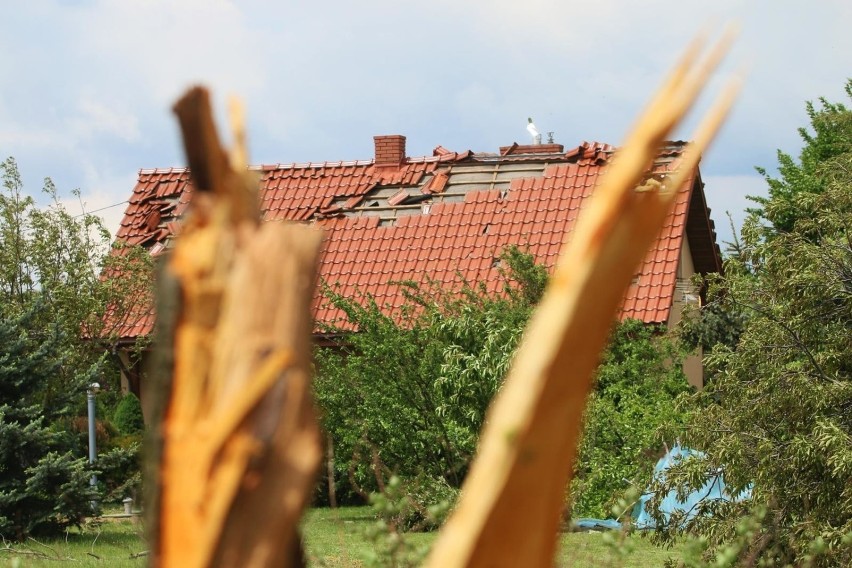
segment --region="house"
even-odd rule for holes
[[[345,295],[368,290],[380,304],[399,305],[403,296],[390,282],[428,277],[447,286],[458,286],[461,281],[482,282],[493,291],[500,285],[498,258],[503,247],[514,244],[530,251],[542,264],[552,267],[584,204],[616,149],[606,144],[585,142],[566,151],[559,143],[502,146],[498,153],[453,152],[438,145],[431,156],[408,157],[404,135],[374,136],[375,156],[369,160],[257,166],[263,221],[290,220],[317,224],[327,232],[320,270],[321,277]],[[628,288],[619,317],[638,319],[649,324],[675,325],[685,303],[696,297],[689,283],[692,274],[721,271],[721,259],[699,172],[697,168],[679,191],[673,211]],[[182,168],[141,170],[116,239],[145,247],[154,255],[166,250],[180,231],[179,219],[185,213],[193,191],[189,171]],[[123,343],[153,332],[153,311],[147,310],[123,324],[120,334]],[[673,168],[686,144],[674,141],[662,149],[650,173],[657,176]],[[334,322],[342,315],[322,301],[317,295],[314,308],[317,322]],[[138,369],[125,353],[125,387],[139,392]],[[703,385],[700,359],[688,361],[686,372],[694,386]]]

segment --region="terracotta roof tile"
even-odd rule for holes
[[[388,281],[431,279],[457,285],[463,279],[469,283],[482,282],[492,291],[500,290],[499,272],[492,261],[508,243],[527,247],[550,269],[584,202],[606,167],[614,148],[605,144],[584,143],[566,153],[499,156],[492,154],[457,153],[437,148],[433,157],[411,158],[398,167],[375,167],[372,161],[362,161],[260,166],[260,194],[264,220],[311,220],[328,231],[320,268],[321,277],[345,295],[371,290],[379,304],[401,305],[400,289]],[[621,318],[634,317],[649,323],[662,323],[668,319],[674,295],[679,258],[684,237],[689,231],[707,240],[702,266],[712,266],[718,253],[700,185],[692,179],[680,189],[674,209],[639,271],[639,281],[626,292]],[[116,238],[120,240],[150,245],[177,233],[176,220],[183,215],[193,193],[188,170],[179,168],[163,170],[141,170]],[[502,166],[547,161],[541,172],[511,179],[502,186],[480,185],[460,196],[452,179],[466,168],[493,168],[495,180]],[[150,333],[154,322],[150,309],[122,327],[128,337]],[[329,324],[341,320],[343,315],[318,296],[314,299],[317,322]],[[664,149],[654,171],[666,170],[679,155],[682,145],[675,143]],[[429,208],[428,215],[409,204],[409,196],[422,196]],[[367,212],[361,209],[367,202],[377,202],[380,206]]]

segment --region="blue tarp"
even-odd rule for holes
[[[670,492],[662,502],[660,507],[665,523],[669,522],[672,514],[676,512],[685,512],[684,523],[697,514],[700,503],[707,500],[734,500],[738,501],[749,498],[751,492],[750,487],[735,497],[727,491],[721,472],[711,478],[699,489],[688,494],[683,501],[679,500],[675,491]],[[665,471],[672,465],[693,455],[701,457],[700,453],[676,444],[657,463],[654,469],[654,479],[665,478]],[[654,519],[646,508],[647,504],[653,496],[649,489],[645,491],[637,503],[632,513],[634,527],[640,529],[656,529],[657,525]],[[578,528],[587,530],[620,529],[621,525],[618,521],[610,519],[598,519],[582,518],[577,520],[575,524]]]
[[[675,491],[671,491],[663,500],[660,506],[660,510],[663,514],[666,525],[670,521],[671,515],[675,513],[685,513],[683,519],[684,523],[696,516],[701,502],[719,500],[730,501],[734,500],[739,501],[750,497],[750,487],[734,498],[727,489],[721,471],[714,476],[709,478],[701,488],[686,495],[683,501],[679,500]],[[672,465],[692,456],[701,457],[701,453],[675,444],[657,463],[654,469],[654,479],[660,479],[665,477],[665,471]],[[646,491],[640,498],[633,511],[633,522],[636,527],[642,529],[652,529],[657,528],[656,522],[645,507],[653,496],[651,492]]]

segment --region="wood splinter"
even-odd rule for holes
[[[592,197],[563,253],[542,299],[530,321],[503,388],[490,406],[473,465],[462,489],[459,504],[439,535],[426,564],[434,568],[471,567],[548,567],[554,562],[565,489],[570,481],[586,400],[593,384],[593,376],[620,303],[636,268],[659,231],[680,187],[695,168],[701,154],[720,127],[735,97],[738,85],[732,84],[720,97],[669,176],[661,182],[651,179],[641,182],[673,128],[681,121],[730,45],[730,33],[712,49],[702,64],[696,63],[703,43],[695,41],[638,121]]]

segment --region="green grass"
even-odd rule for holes
[[[86,525],[81,529],[71,529],[65,537],[50,540],[34,541],[18,544],[6,542],[0,550],[0,567],[51,567],[62,566],[110,568],[145,568],[148,559],[144,557],[132,559],[130,555],[147,549],[140,522],[126,519],[118,519]],[[363,567],[373,549],[367,534],[375,521],[368,507],[345,507],[338,509],[315,509],[308,513],[303,524],[303,533],[310,565],[318,567]],[[648,540],[638,536],[625,537],[620,547],[606,543],[613,538],[622,538],[615,532],[608,537],[601,533],[568,533],[561,536],[561,546],[557,565],[575,567],[660,567],[669,556],[677,556],[678,550],[664,550],[653,546]],[[405,539],[416,547],[428,547],[434,540],[438,533],[416,533],[405,535]],[[624,552],[623,556],[618,553],[619,548]]]
[[[147,557],[131,559],[129,555],[145,551],[147,547],[142,535],[142,524],[126,518],[87,524],[80,529],[72,528],[62,538],[47,540],[29,540],[23,543],[4,543],[0,553],[0,564],[3,568],[12,567],[54,567],[61,566],[111,568],[143,568],[147,566]]]
[[[303,525],[303,533],[310,565],[328,567],[356,567],[363,566],[371,551],[371,544],[368,540],[367,535],[370,525],[376,521],[367,507],[345,507],[337,509],[316,509],[309,512]],[[584,567],[611,567],[638,568],[662,566],[667,558],[678,555],[678,549],[666,550],[652,545],[649,540],[640,536],[624,536],[617,533],[609,533],[580,532],[562,534],[557,566]],[[431,545],[438,533],[414,533],[404,536],[416,547]],[[621,542],[617,547],[606,542],[614,539]]]

